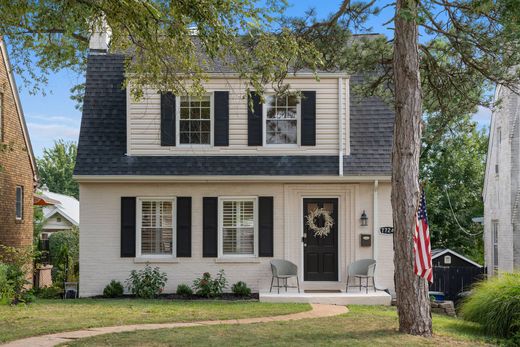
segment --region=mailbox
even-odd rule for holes
[[[361,234],[360,237],[360,243],[361,247],[369,247],[371,246],[371,242],[372,236],[371,234]]]

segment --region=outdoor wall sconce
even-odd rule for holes
[[[361,226],[367,226],[368,224],[368,218],[366,213],[364,209],[360,219],[361,223]]]

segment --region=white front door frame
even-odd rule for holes
[[[346,278],[346,268],[348,263],[352,262],[355,258],[355,224],[356,204],[358,192],[358,184],[315,184],[311,185],[293,184],[286,184],[284,187],[285,214],[284,219],[284,258],[297,264],[300,281],[303,289],[344,289]],[[338,198],[338,281],[303,281],[304,265],[303,244],[301,240],[303,233],[303,198]]]
[[[338,215],[337,228],[338,232],[337,233],[337,249],[338,281],[305,281],[304,278],[305,273],[304,244],[305,243],[301,242],[301,257],[300,262],[301,266],[300,273],[299,277],[302,279],[301,283],[319,283],[326,284],[342,282],[341,259],[341,245],[343,240],[343,236],[341,232],[343,230],[342,225],[343,227],[342,208],[342,200],[340,195],[304,195],[300,197],[300,236],[303,237],[304,224],[303,223],[304,216],[303,209],[304,199],[310,199],[314,198],[319,199],[337,199],[338,203],[337,208],[337,217]]]

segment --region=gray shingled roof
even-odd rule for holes
[[[90,55],[88,61],[83,112],[75,171],[75,175],[269,175],[338,175],[338,156],[153,156],[126,156],[126,92],[121,88],[124,77],[123,55],[107,54],[109,55]],[[351,155],[344,157],[344,175],[391,175],[391,159],[393,112],[381,100],[374,98],[359,100],[351,96]]]

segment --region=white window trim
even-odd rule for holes
[[[204,148],[209,148],[214,147],[214,105],[215,107],[214,100],[214,92],[210,92],[205,95],[210,95],[210,144],[180,144],[180,109],[181,97],[176,95],[176,115],[175,119],[176,125],[176,146],[183,148],[193,148],[197,149]]]
[[[218,259],[238,259],[238,260],[246,258],[258,258],[258,196],[223,196],[218,198]],[[223,254],[223,201],[253,201],[254,205],[254,254]]]
[[[262,142],[264,147],[279,148],[295,148],[300,147],[301,141],[301,98],[296,106],[297,110],[297,114],[296,118],[297,124],[297,140],[296,144],[270,144],[266,143],[266,134],[267,130],[266,126],[267,116],[267,107],[266,103],[262,104]],[[275,93],[266,93],[264,97],[271,96],[275,96]]]
[[[152,260],[157,259],[176,259],[176,250],[177,246],[176,241],[177,239],[176,234],[177,234],[176,227],[177,229],[176,212],[177,204],[176,197],[168,197],[136,197],[136,202],[136,258],[141,259],[148,259]],[[142,254],[141,249],[141,245],[142,215],[142,201],[171,201],[172,203],[172,254]]]
[[[19,221],[23,220],[24,214],[24,187],[22,186],[16,186],[15,191],[15,218],[18,222]],[[20,188],[21,193],[20,210],[20,216],[18,216],[18,191]]]

